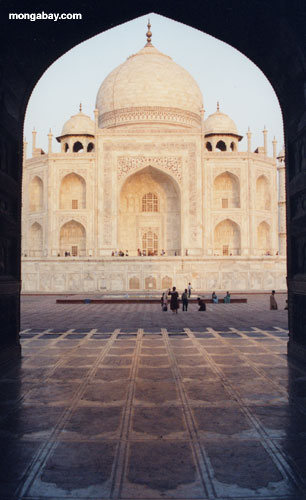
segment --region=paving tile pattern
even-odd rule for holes
[[[36,500],[47,499],[166,499],[252,500],[300,500],[306,498],[306,368],[286,359],[287,329],[279,326],[217,329],[212,327],[171,329],[138,329],[124,333],[124,328],[101,333],[98,328],[81,328],[25,328],[21,333],[23,356],[20,365],[10,368],[0,379],[0,395],[2,402],[0,412],[1,435],[0,498]]]

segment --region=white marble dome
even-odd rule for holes
[[[87,115],[81,111],[77,114],[72,116],[69,120],[65,122],[60,137],[70,135],[94,135],[95,131],[95,125],[93,120]]]
[[[190,127],[199,127],[201,123],[201,110],[203,106],[203,101],[200,89],[191,75],[183,68],[177,64],[168,56],[158,50],[150,43],[134,55],[130,56],[125,62],[113,70],[105,79],[101,85],[97,95],[96,104],[99,114],[99,128],[150,123],[151,124],[163,124]]]
[[[216,112],[210,115],[204,122],[204,132],[206,136],[212,134],[229,134],[239,136],[238,132],[237,127],[235,123],[228,115],[217,110]]]

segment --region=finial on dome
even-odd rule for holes
[[[220,110],[219,101],[217,101],[217,112],[221,111]]]
[[[82,111],[82,103],[80,103],[79,110],[80,114]]]
[[[147,26],[148,30],[146,34],[147,39],[147,43],[146,46],[151,46],[152,44],[151,45],[152,32],[150,30],[151,26],[150,21],[150,19],[148,19],[148,23]]]

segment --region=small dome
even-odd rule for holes
[[[96,107],[99,112],[99,128],[142,123],[157,123],[195,127],[201,127],[201,110],[203,106],[202,94],[196,82],[188,72],[169,57],[158,50],[150,43],[149,43],[137,53],[131,56],[108,75],[102,83],[98,92],[96,100]]]
[[[72,116],[64,125],[60,137],[70,135],[94,135],[95,131],[95,125],[93,120],[87,115],[86,115],[81,111],[77,114]]]
[[[236,125],[232,119],[227,115],[218,110],[209,116],[204,122],[204,130],[205,136],[213,134],[228,134],[232,135],[239,136]]]

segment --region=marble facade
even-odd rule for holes
[[[160,290],[172,285],[182,288],[191,280],[196,290],[265,290],[286,288],[285,178],[284,153],[276,154],[276,143],[273,144],[273,158],[267,155],[267,130],[264,130],[264,145],[252,152],[250,131],[247,151],[239,152],[240,136],[232,119],[218,109],[205,120],[202,96],[197,84],[188,73],[159,51],[148,41],[147,45],[111,73],[102,84],[98,93],[94,121],[81,111],[65,123],[61,134],[57,139],[61,144],[61,153],[52,151],[52,136],[50,132],[48,153],[36,147],[36,132],[33,133],[32,157],[28,159],[25,146],[23,189],[22,283],[24,292],[48,292]],[[148,90],[148,73],[159,75]],[[129,257],[110,257],[119,250],[128,251]],[[147,256],[138,257],[139,250]]]

